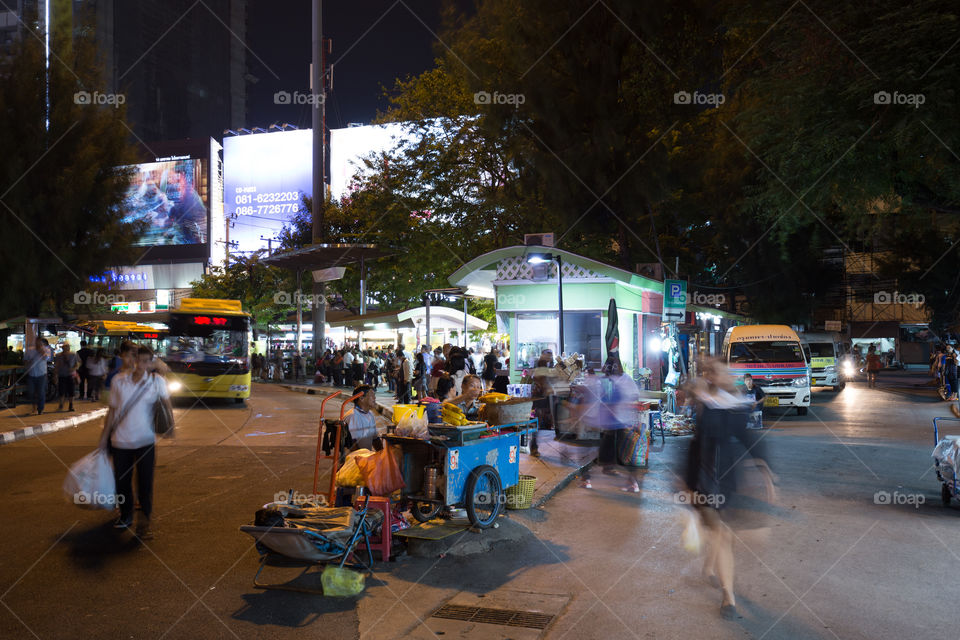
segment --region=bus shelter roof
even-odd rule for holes
[[[392,254],[372,244],[313,244],[296,250],[273,254],[262,259],[264,264],[292,270],[322,270],[387,256]]]

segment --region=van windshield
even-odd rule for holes
[[[833,343],[826,342],[828,343],[810,343],[808,346],[810,355],[813,357],[818,357],[831,358],[835,357],[834,347]]]
[[[730,364],[783,363],[802,363],[804,359],[800,343],[791,341],[758,341],[754,342],[740,342],[732,344],[729,360]]]

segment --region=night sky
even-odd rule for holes
[[[334,84],[327,100],[327,128],[341,128],[352,122],[369,123],[379,110],[385,110],[387,106],[382,87],[392,87],[396,78],[419,74],[433,66],[435,37],[432,33],[439,31],[441,0],[363,0],[352,2],[341,0],[327,0],[324,4],[324,35],[333,39]],[[248,69],[259,81],[248,86],[248,128],[286,122],[305,128],[310,127],[310,107],[306,105],[275,105],[272,98],[277,90],[308,92],[311,55],[311,0],[253,0],[248,5]]]

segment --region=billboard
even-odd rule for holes
[[[275,238],[284,225],[289,224],[302,206],[302,196],[312,194],[312,132],[308,129],[226,137],[223,142],[224,156],[224,212],[227,219],[231,252],[244,252],[267,248],[267,241],[260,238]]]
[[[372,154],[380,154],[391,151],[399,141],[409,137],[404,130],[405,123],[387,123],[389,124],[351,127],[330,130],[330,191],[332,199],[337,200],[348,194],[354,175],[363,175],[369,173],[363,160]]]
[[[208,188],[203,159],[178,159],[132,165],[133,173],[123,204],[123,222],[144,221],[148,223],[144,234],[133,244],[145,247],[193,245],[206,245],[208,238]]]

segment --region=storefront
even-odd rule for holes
[[[513,246],[486,253],[470,261],[448,278],[451,284],[464,289],[472,295],[482,295],[495,300],[498,332],[509,335],[510,381],[518,382],[525,368],[532,368],[542,351],[549,349],[556,354],[581,354],[586,367],[600,368],[608,355],[604,337],[611,320],[608,316],[608,306],[611,299],[616,302],[620,357],[625,371],[634,376],[642,368],[652,369],[654,380],[658,380],[661,357],[659,341],[661,321],[663,283],[560,249],[536,246]],[[560,285],[558,276],[558,263],[562,271],[563,344],[561,349],[559,317]]]

